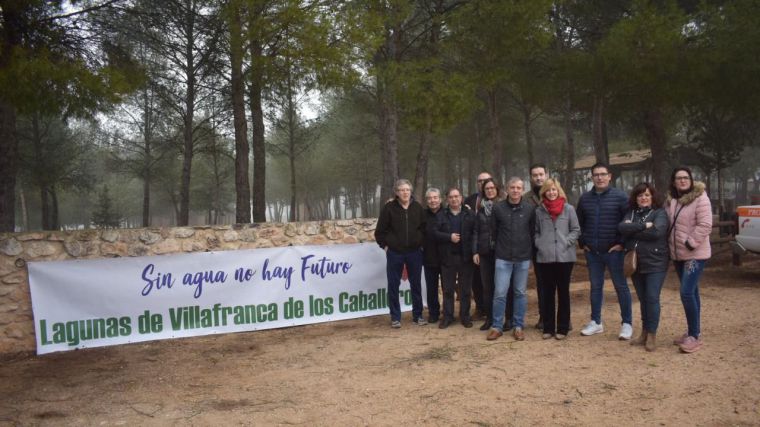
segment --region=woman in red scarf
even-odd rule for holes
[[[540,190],[541,203],[536,210],[535,246],[537,251],[536,268],[544,279],[542,290],[543,309],[541,315],[544,322],[543,338],[548,339],[554,337],[559,340],[566,338],[570,323],[570,300],[569,287],[572,270],[576,260],[576,243],[581,231],[575,210],[566,200],[565,194],[558,181],[551,178],[545,180]],[[555,313],[555,293],[558,301]]]

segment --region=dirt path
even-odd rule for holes
[[[611,284],[607,284],[603,316],[608,332],[592,337],[580,337],[577,332],[589,316],[588,291],[584,266],[577,267],[572,288],[572,318],[576,329],[566,341],[542,340],[538,331],[529,328],[524,343],[506,337],[487,343],[484,332],[455,325],[443,331],[433,326],[414,327],[407,313],[401,330],[390,330],[387,316],[284,329],[154,342],[62,353],[39,357],[28,354],[5,356],[0,367],[0,425],[260,425],[283,424],[324,425],[548,425],[760,425],[760,257],[748,258],[743,268],[730,267],[725,256],[709,264],[702,285],[704,349],[692,355],[679,354],[669,342],[686,328],[674,273],[670,273],[663,293],[659,351],[650,354],[616,339],[619,311]],[[536,322],[535,292],[530,290],[528,324]],[[638,304],[634,297],[635,328],[638,333]]]

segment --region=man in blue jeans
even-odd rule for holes
[[[422,245],[426,226],[426,215],[421,205],[412,198],[412,185],[407,179],[398,179],[394,186],[396,197],[384,205],[379,216],[375,232],[375,239],[379,246],[385,250],[387,262],[386,269],[388,285],[388,302],[391,318],[391,328],[401,328],[401,314],[399,296],[399,289],[404,265],[406,265],[412,296],[412,302],[413,322],[420,326],[426,325],[427,321],[423,318],[423,305],[421,291],[421,278],[423,259]]]
[[[609,271],[619,302],[622,321],[619,338],[628,341],[632,335],[632,305],[631,294],[626,282],[623,264],[624,259],[623,240],[618,230],[618,224],[623,220],[628,204],[628,196],[621,190],[610,186],[612,175],[607,164],[597,163],[592,168],[593,188],[581,196],[577,208],[577,214],[582,232],[579,242],[580,247],[584,250],[590,278],[591,321],[581,330],[581,335],[588,336],[604,332],[601,316],[605,268]]]
[[[524,323],[527,304],[527,284],[530,261],[533,255],[533,241],[535,217],[535,207],[522,197],[524,185],[521,178],[513,177],[507,183],[507,199],[494,205],[493,211],[494,225],[496,232],[494,293],[492,326],[486,340],[495,340],[503,335],[503,325],[507,292],[510,286],[511,278],[514,285],[514,312],[512,322],[514,339],[518,341],[524,340]]]

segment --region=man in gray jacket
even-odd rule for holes
[[[513,177],[508,181],[507,188],[508,198],[494,206],[494,220],[496,232],[495,265],[495,285],[492,326],[487,337],[488,340],[494,340],[503,335],[503,320],[505,308],[507,291],[510,286],[510,280],[514,275],[515,298],[514,296],[513,334],[514,338],[519,341],[524,340],[524,319],[527,306],[527,296],[526,291],[530,261],[533,255],[533,239],[535,215],[535,207],[522,198],[524,185],[522,179],[517,177]]]

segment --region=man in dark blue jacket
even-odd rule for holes
[[[430,187],[425,194],[427,208],[425,209],[426,219],[426,228],[423,246],[423,265],[427,296],[428,311],[429,315],[428,322],[433,323],[438,322],[440,314],[439,289],[439,282],[441,278],[441,269],[438,251],[438,244],[435,233],[437,225],[437,215],[441,209],[441,191],[437,188]]]
[[[459,285],[460,299],[460,320],[465,329],[473,326],[470,315],[471,284],[474,266],[472,256],[472,241],[475,222],[475,214],[467,207],[463,207],[461,192],[456,188],[451,188],[447,193],[447,208],[440,211],[437,216],[436,238],[438,242],[439,258],[441,265],[443,288],[443,318],[439,324],[439,328],[446,329],[454,320],[454,291],[458,282]]]
[[[621,190],[610,186],[612,175],[607,165],[598,162],[592,168],[593,188],[581,196],[577,208],[577,214],[582,232],[579,242],[580,247],[584,250],[589,272],[590,283],[591,321],[581,330],[581,335],[588,336],[604,332],[601,316],[605,268],[609,271],[620,305],[622,324],[619,335],[620,339],[629,340],[632,335],[632,309],[631,294],[626,282],[623,265],[624,255],[622,237],[618,230],[618,224],[622,221],[628,206],[628,196]]]

